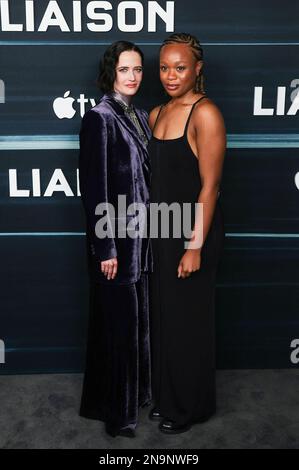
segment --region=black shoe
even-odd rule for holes
[[[158,408],[152,408],[152,409],[149,414],[149,419],[153,421],[159,421],[164,418],[163,417],[157,409]]]
[[[131,428],[123,428],[125,429],[121,429],[118,434],[120,436],[131,438],[135,438],[136,436],[135,430]]]
[[[113,429],[106,425],[106,433],[112,437],[123,436],[121,437],[135,438],[136,436],[135,430],[129,427],[121,429],[117,431],[114,429]]]
[[[159,430],[164,433],[169,434],[177,434],[182,433],[187,431],[191,428],[191,424],[185,424],[183,425],[179,424],[172,420],[165,418],[160,422],[159,426]]]

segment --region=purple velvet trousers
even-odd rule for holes
[[[125,285],[90,283],[90,312],[87,341],[86,362],[80,410],[80,415],[87,418],[102,420],[106,425],[106,430],[114,436],[121,428],[131,424],[136,424],[138,417],[138,408],[149,403],[151,399],[149,322],[148,313],[148,274],[142,273],[140,278],[136,283]]]

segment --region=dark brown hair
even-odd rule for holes
[[[109,46],[106,50],[100,62],[99,67],[99,74],[96,83],[103,93],[109,93],[113,92],[114,84],[116,77],[116,67],[121,53],[127,51],[133,51],[138,52],[140,56],[142,61],[142,66],[144,61],[144,56],[142,52],[138,46],[131,42],[125,41],[116,41]]]

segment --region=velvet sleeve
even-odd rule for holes
[[[101,216],[95,215],[95,209],[98,203],[108,203],[107,172],[107,160],[108,138],[107,123],[105,117],[94,111],[90,110],[83,116],[80,133],[79,175],[79,180],[81,196],[87,220],[87,224],[91,243],[91,251],[98,261],[102,261],[117,257],[117,252],[114,237],[98,238],[95,231],[96,224]]]

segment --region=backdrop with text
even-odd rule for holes
[[[119,38],[136,42],[145,53],[145,78],[134,104],[149,110],[167,99],[159,82],[158,51],[162,40],[174,31],[190,32],[198,37],[204,49],[205,92],[218,105],[224,116],[228,139],[222,187],[222,200],[226,233],[225,250],[219,271],[216,300],[217,328],[217,367],[222,368],[264,368],[297,367],[299,362],[298,277],[299,253],[299,230],[298,95],[299,2],[271,0],[244,2],[214,0],[138,1],[48,1],[0,0],[0,267],[0,373],[58,372],[83,370],[88,308],[88,285],[83,211],[78,186],[78,135],[82,115],[101,98],[95,83],[100,58],[108,45]]]

